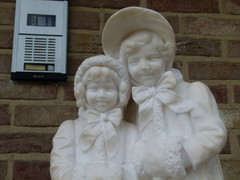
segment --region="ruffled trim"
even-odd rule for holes
[[[153,106],[153,111],[154,113],[153,118],[154,128],[158,136],[158,137],[163,138],[164,138],[166,134],[165,129],[165,120],[166,122],[163,112],[163,104],[157,99],[155,99]]]
[[[141,176],[145,174],[146,174],[146,173],[142,165],[143,154],[143,150],[145,147],[145,143],[143,141],[139,141],[134,147],[131,153],[131,160],[130,160],[138,175],[139,174]]]
[[[161,161],[161,167],[165,175],[160,174],[155,177],[156,179],[159,178],[163,178],[167,177],[176,178],[185,177],[186,173],[182,160],[181,156],[182,148],[182,138],[180,137],[170,137],[169,139],[165,140],[163,142],[160,146],[156,145],[156,149],[157,153],[158,151],[163,153],[162,156],[164,157],[156,157],[156,161]],[[144,148],[148,148],[146,143],[149,143],[149,141],[146,142],[141,140],[135,146],[133,150],[131,155],[132,155],[131,159],[133,166],[135,169],[139,177],[152,176],[152,174],[147,173],[147,172],[144,168],[143,164],[144,156],[147,156],[147,154],[144,154]],[[162,141],[160,138],[159,141]],[[157,140],[153,140],[156,141],[157,144]],[[159,150],[157,149],[160,148]]]
[[[126,70],[123,65],[116,60],[111,57],[102,55],[97,55],[99,56],[94,56],[86,59],[86,60],[82,62],[81,67],[80,65],[76,73],[75,78],[74,85],[76,85],[76,83],[82,82],[82,79],[86,71],[90,68],[94,66],[101,66],[108,67],[111,69],[112,69],[118,73],[120,79],[121,79],[127,82],[129,81],[128,75],[126,72]]]
[[[182,162],[181,155],[182,147],[181,138],[175,137],[167,140],[165,144],[165,152],[167,157],[165,158],[168,159],[164,162],[165,166],[164,165],[165,169],[171,177],[175,178],[176,177],[181,177],[186,175],[186,172]]]

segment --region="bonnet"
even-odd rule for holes
[[[124,66],[118,61],[110,57],[102,55],[97,55],[99,56],[95,56],[85,59],[79,67],[75,75],[74,84],[74,93],[76,100],[77,106],[79,107],[86,106],[85,93],[85,86],[82,81],[83,81],[84,74],[92,67],[96,66],[99,67],[106,67],[114,71],[117,75],[120,80],[120,84],[117,84],[119,93],[117,107],[121,107],[127,104],[130,94],[130,86],[128,76]]]
[[[102,35],[102,43],[103,49],[105,54],[112,57],[116,59],[120,58],[119,52],[120,52],[121,43],[130,35],[135,32],[145,30],[153,32],[161,39],[165,42],[172,45],[175,49],[175,39],[174,32],[171,26],[165,18],[159,13],[155,11],[148,9],[140,7],[129,7],[120,10],[111,16],[106,23]],[[168,64],[168,69],[172,66],[174,58],[174,54]]]

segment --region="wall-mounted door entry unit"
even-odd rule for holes
[[[67,23],[68,1],[64,0],[16,0],[16,9],[14,31],[13,58],[12,62],[11,79],[15,80],[66,80],[66,64],[67,42]]]

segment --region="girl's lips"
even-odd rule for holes
[[[102,101],[98,100],[100,101],[96,101],[97,104],[107,104],[107,101]]]

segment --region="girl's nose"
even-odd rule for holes
[[[143,70],[149,70],[150,68],[150,66],[148,62],[145,58],[142,58],[140,62],[140,69]]]
[[[106,92],[104,91],[106,90],[100,89],[98,91],[98,97],[103,98],[107,97],[106,96]]]

